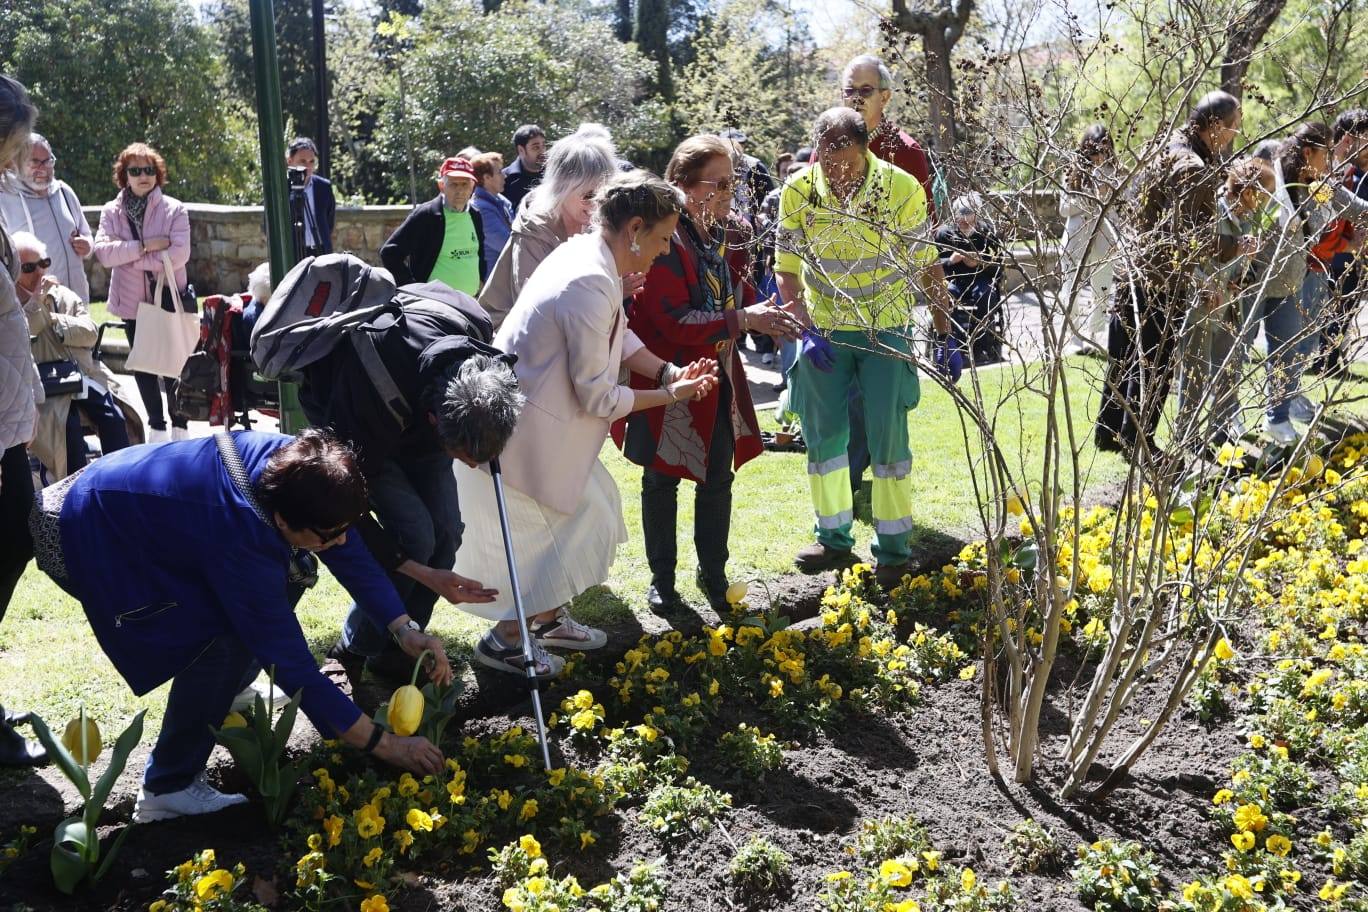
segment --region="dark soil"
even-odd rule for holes
[[[703,754],[695,757],[690,772],[703,781],[735,792],[734,808],[714,830],[683,845],[665,845],[638,825],[631,809],[619,815],[620,829],[605,832],[593,852],[550,855],[555,875],[574,874],[587,886],[607,879],[638,861],[662,858],[670,886],[669,910],[743,909],[813,910],[827,873],[849,864],[843,848],[864,819],[911,814],[924,824],[949,863],[969,864],[988,881],[1011,877],[1021,909],[1080,910],[1067,874],[1012,874],[1003,842],[1013,824],[1031,816],[1053,832],[1066,852],[1065,872],[1077,843],[1107,837],[1138,840],[1155,852],[1173,884],[1211,861],[1203,856],[1213,844],[1205,808],[1240,746],[1239,734],[1226,726],[1204,727],[1188,714],[1174,720],[1127,779],[1103,804],[1055,801],[1060,769],[1052,759],[1062,749],[1077,666],[1060,667],[1045,716],[1045,739],[1036,782],[1023,785],[990,777],[984,762],[977,681],[923,687],[923,702],[905,717],[849,718],[786,752],[785,766],[758,787],[738,791]],[[34,846],[0,879],[0,909],[141,910],[165,888],[164,872],[207,846],[215,848],[220,866],[243,861],[252,874],[270,879],[280,867],[292,864],[255,803],[206,818],[180,820],[135,828],[107,878],[92,891],[73,899],[54,892],[47,864],[51,827],[77,807],[77,795],[54,769],[0,777],[0,834],[12,834],[22,822],[40,827]],[[402,910],[497,910],[501,892],[486,871],[461,862],[436,860],[391,905]],[[725,871],[735,849],[755,835],[764,835],[793,856],[794,885],[789,895],[748,906],[730,891]],[[466,733],[498,730],[515,723],[531,728],[530,704],[519,684],[506,676],[467,671],[462,716]],[[775,604],[794,622],[816,615],[829,576],[784,578],[771,586]],[[110,841],[129,820],[146,749],[133,756],[107,810],[100,838]],[[223,750],[211,760],[211,780],[232,791],[247,788]],[[640,627],[618,631],[594,664],[610,665],[639,637]],[[941,551],[924,555],[927,568],[942,566],[961,545],[948,539]],[[1158,713],[1158,693],[1144,693],[1130,720]],[[389,694],[387,689],[366,685],[355,695],[363,706],[373,706]],[[304,750],[318,737],[302,722],[292,742]],[[566,695],[565,688],[550,687],[543,704],[553,708]],[[681,628],[716,620],[705,608],[689,624],[677,619]],[[1117,750],[1139,731],[1135,729],[1114,734]]]

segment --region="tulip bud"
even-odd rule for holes
[[[418,729],[421,723],[425,707],[425,699],[419,689],[412,685],[404,685],[395,690],[391,698],[388,709],[388,725],[397,736],[412,736]]]
[[[71,720],[67,725],[62,736],[62,744],[81,766],[88,767],[97,759],[102,750],[102,742],[99,728],[95,720],[87,717],[83,708],[79,717]]]
[[[748,593],[748,584],[744,582],[738,582],[730,585],[727,589],[725,594],[725,598],[728,604],[735,605],[743,601],[746,597]]]
[[[245,717],[239,712],[235,711],[231,711],[225,718],[220,728],[228,729],[231,728],[243,728],[247,727],[247,722]]]

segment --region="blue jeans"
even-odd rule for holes
[[[1266,407],[1267,421],[1274,423],[1286,422],[1289,417],[1290,402],[1297,389],[1299,351],[1296,341],[1303,325],[1299,297],[1261,299],[1245,324],[1244,349],[1249,351],[1256,337],[1261,320],[1267,345],[1266,371],[1268,379]]]
[[[98,394],[92,388],[85,397],[72,400],[67,418],[66,432],[67,450],[67,473],[71,474],[87,465],[87,451],[81,417],[82,412],[94,423],[103,454],[107,454],[130,445],[124,416],[110,393]]]
[[[162,794],[184,790],[204,770],[215,743],[211,730],[220,727],[235,697],[257,677],[261,668],[244,643],[234,634],[223,634],[211,641],[201,654],[173,678],[159,737],[147,760],[144,777],[144,789],[150,794]]]
[[[1305,335],[1297,345],[1298,359],[1297,371],[1298,377],[1320,351],[1322,311],[1330,297],[1330,281],[1326,273],[1308,269],[1301,290],[1301,310]]]
[[[402,552],[415,562],[443,570],[451,569],[465,529],[461,519],[452,459],[442,453],[418,456],[387,459],[369,481],[371,505],[380,523],[397,542]],[[353,603],[343,626],[341,638],[344,647],[356,654],[371,657],[380,655],[392,642],[389,634]],[[407,576],[396,572],[389,574],[407,614],[424,628],[429,624],[437,598],[436,593]]]

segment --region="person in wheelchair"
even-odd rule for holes
[[[80,296],[46,273],[52,262],[45,244],[30,232],[16,232],[12,237],[21,264],[15,290],[27,318],[34,356],[44,380],[45,401],[38,406],[38,419],[31,452],[43,465],[54,482],[84,467],[88,459],[85,421],[93,426],[104,454],[144,441],[138,410],[129,402],[109,371],[92,354],[98,338],[97,328]]]
[[[952,219],[937,229],[934,238],[954,309],[952,317],[961,340],[977,365],[1001,360],[1004,322],[1001,305],[1001,286],[1004,258],[1001,242],[990,220],[978,213],[984,212],[984,201],[979,193],[972,192],[956,198],[951,205]]]

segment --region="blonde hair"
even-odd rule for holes
[[[38,116],[38,111],[31,101],[27,91],[21,83],[7,75],[0,75],[0,170],[10,167],[28,152],[32,128]]]

